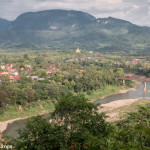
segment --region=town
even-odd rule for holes
[[[10,82],[18,82],[16,81],[20,80],[20,74],[22,74],[26,75],[26,77],[30,78],[34,81],[42,81],[46,79],[49,79],[50,83],[52,81],[51,78],[51,74],[55,74],[58,73],[63,72],[63,67],[61,68],[62,64],[65,64],[64,66],[66,65],[69,67],[64,69],[66,69],[81,72],[83,72],[85,68],[83,66],[84,62],[89,62],[87,61],[94,62],[108,62],[112,60],[113,60],[112,64],[113,63],[123,68],[128,68],[132,65],[133,68],[137,68],[138,65],[138,70],[142,70],[142,68],[144,64],[148,66],[149,64],[149,60],[145,57],[125,58],[125,61],[122,61],[120,57],[120,60],[118,60],[118,57],[115,61],[113,58],[106,56],[102,56],[101,54],[92,51],[86,52],[86,55],[81,53],[81,51],[79,48],[75,51],[74,55],[76,55],[79,57],[71,58],[71,57],[66,59],[64,56],[64,58],[61,63],[63,63],[59,65],[56,61],[56,64],[51,64],[46,56],[44,56],[40,58],[35,58],[35,61],[39,61],[36,59],[45,59],[45,62],[47,59],[47,62],[43,65],[39,67],[38,64],[34,64],[33,59],[32,62],[27,64],[26,63],[19,66],[19,62],[16,61],[13,65],[10,60],[10,64],[8,64],[4,63],[1,59],[0,72],[0,76],[6,76],[9,78]],[[41,69],[44,77],[38,75]],[[79,68],[79,65],[77,68],[76,64],[78,63],[81,64]],[[0,84],[2,84],[2,82],[4,81],[0,80]],[[100,57],[95,57],[95,55],[97,55]],[[22,57],[24,57],[27,55],[25,54],[26,55]],[[39,63],[41,62],[36,62]]]

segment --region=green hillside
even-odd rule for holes
[[[11,23],[12,22],[5,19],[0,18],[0,30],[3,30],[8,28]]]
[[[133,24],[127,21],[116,19],[111,17],[105,18],[99,18],[97,19],[93,16],[87,13],[78,11],[60,10],[47,10],[49,11],[32,12],[26,13],[21,15],[11,24],[7,30],[0,31],[0,48],[21,48],[44,49],[74,49],[78,47],[82,49],[92,50],[99,51],[123,51],[121,50],[130,51],[141,51],[146,50],[147,52],[150,48],[150,27],[141,27]]]

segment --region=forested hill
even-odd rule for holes
[[[12,22],[1,18],[0,19],[0,30],[3,30],[8,28],[11,23]]]
[[[82,12],[78,11],[74,11],[54,10],[48,10],[50,11],[32,12],[26,13],[21,15],[12,23],[11,28],[11,29],[16,30],[62,30],[68,28],[72,28],[72,29],[77,26],[81,26],[95,22],[96,18],[93,16],[89,14]]]
[[[76,49],[78,46],[82,49],[92,50],[99,51],[141,51],[146,50],[146,51],[150,50],[150,27],[141,27],[133,24],[127,21],[116,19],[111,17],[105,18],[97,18],[87,13],[79,11],[67,10],[46,10],[48,11],[32,12],[25,13],[21,15],[14,21],[11,24],[6,30],[0,30],[0,48],[22,48],[45,49]]]

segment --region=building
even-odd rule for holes
[[[77,53],[81,53],[81,51],[78,47],[75,52]]]
[[[93,54],[93,51],[89,51],[90,54]]]

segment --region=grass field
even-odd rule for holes
[[[29,106],[22,107],[21,110],[17,107],[19,106],[11,106],[7,107],[3,114],[0,115],[0,121],[4,121],[13,119],[17,118],[30,117],[32,116],[41,114],[55,110],[54,109],[54,104],[50,101],[46,100],[48,101],[43,101],[31,103]]]

